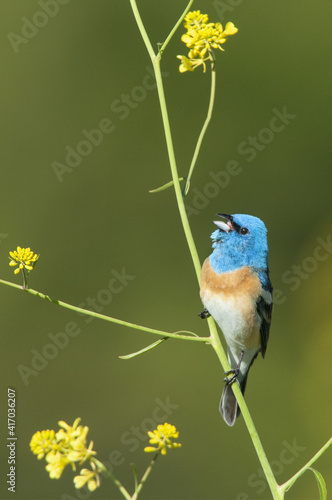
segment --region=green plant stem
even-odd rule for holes
[[[172,175],[178,207],[183,227],[195,269],[198,281],[200,281],[201,266],[185,209],[183,198],[178,177],[170,128],[163,88],[159,61],[154,64],[157,86],[166,138]],[[272,493],[274,500],[279,500],[282,498],[279,493],[278,486],[267,458],[245,401],[238,385],[235,383],[234,393],[237,399],[250,435],[266,477],[268,483]],[[214,319],[210,318],[208,323],[212,339],[212,344],[225,371],[230,370],[230,366],[221,343]]]
[[[141,35],[144,43],[151,59],[153,63],[156,56],[156,55],[151,44],[139,12],[136,2],[136,0],[130,0],[131,7],[137,24],[140,30]],[[159,58],[161,55],[161,51],[159,51]],[[163,44],[162,48],[165,45]]]
[[[252,418],[239,386],[237,383],[233,383],[232,388],[241,410],[242,415],[246,425],[260,462],[273,496],[274,500],[282,500],[282,496],[280,495],[279,488],[259,437]],[[213,339],[212,344],[223,368],[226,371],[231,370],[224,350],[222,346],[214,320],[210,316],[208,320],[211,336]]]
[[[164,337],[174,338],[182,340],[190,340],[196,342],[209,342],[211,341],[210,337],[203,337],[184,335],[154,329],[125,321],[105,315],[92,311],[86,310],[51,297],[38,291],[28,288],[23,288],[19,285],[0,279],[0,283],[20,290],[46,300],[53,303],[70,310],[107,321],[138,330]]]
[[[156,453],[141,479],[132,497],[132,500],[137,500],[139,494],[151,471],[160,453],[158,453],[160,452]]]
[[[190,186],[190,181],[195,167],[202,142],[211,119],[214,105],[215,97],[216,83],[216,79],[215,62],[212,58],[211,63],[211,79],[210,96],[208,109],[207,114],[205,121],[198,138],[193,157],[191,163],[189,171],[183,191],[183,195],[186,196],[189,190]]]
[[[169,121],[163,85],[159,59],[154,59],[154,67],[156,78],[157,87],[161,111],[165,134],[170,165],[176,198],[182,224],[193,263],[198,283],[200,283],[201,267],[200,261],[187,216],[183,198],[177,169],[172,138]]]
[[[182,195],[177,167],[168,115],[164,91],[160,65],[161,53],[155,54],[140,15],[136,4],[136,0],[130,0],[134,15],[142,37],[153,65],[156,79],[157,88],[161,111],[167,148],[175,193],[181,220],[184,231],[186,237],[198,282],[200,282],[201,267],[200,262],[194,241],[189,224]],[[183,14],[183,17],[179,19],[177,25],[180,24],[185,14]]]
[[[177,203],[184,231],[195,270],[198,281],[200,282],[201,267],[200,262],[185,209],[184,202],[180,186],[174,151],[163,85],[160,67],[160,53],[158,58],[154,53],[148,36],[146,32],[137,8],[135,0],[130,0],[133,9],[137,24],[152,61],[155,73],[158,93],[169,159]],[[234,384],[234,393],[239,403],[240,408],[243,414],[247,427],[263,469],[274,499],[275,500],[282,500],[278,486],[256,430],[248,409],[238,385]],[[211,342],[221,363],[224,370],[228,371],[230,367],[219,337],[213,318],[209,318],[208,323],[211,336]]]
[[[153,189],[149,190],[149,193],[157,193],[167,189],[170,187],[171,187],[175,184],[173,183],[175,182],[171,181],[155,189]],[[179,177],[179,181],[183,181],[185,179],[181,177],[180,179]]]
[[[104,464],[97,459],[93,457],[92,456],[91,460],[97,467],[99,471],[103,471],[114,483],[122,494],[126,500],[132,500],[132,497],[126,489],[121,483],[104,465]]]
[[[300,470],[286,482],[279,486],[279,489],[282,494],[282,500],[284,496],[284,492],[288,491],[295,482],[305,471],[309,469],[314,462],[325,452],[332,443],[332,436],[327,442]]]
[[[162,45],[159,52],[161,56],[163,52],[171,39],[186,15],[190,8],[194,0],[190,0],[187,6],[175,25],[169,34],[165,41]]]

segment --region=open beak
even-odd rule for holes
[[[222,218],[225,219],[226,222],[220,221],[213,221],[214,224],[222,231],[227,233],[235,229],[232,223],[233,219],[234,218],[230,215],[218,213],[217,215]]]

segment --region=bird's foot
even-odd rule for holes
[[[205,319],[209,317],[210,315],[210,314],[206,308],[205,309],[197,315],[200,317],[202,318],[200,319]]]
[[[224,382],[227,384],[225,385],[230,385],[234,383],[236,380],[239,373],[239,368],[234,369],[236,370],[230,370],[226,372],[225,373],[226,377],[225,375]],[[231,377],[227,377],[230,375],[232,375]]]
[[[234,383],[237,379],[238,375],[240,371],[240,368],[244,354],[244,351],[241,352],[241,353],[237,367],[226,372],[225,373],[226,377],[224,379],[224,383],[225,381],[226,385],[230,385]],[[229,379],[228,375],[232,375]]]

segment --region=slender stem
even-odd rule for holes
[[[190,8],[194,0],[190,0],[187,6],[175,25],[168,36],[165,41],[162,45],[160,49],[159,53],[162,54],[166,47],[176,31],[186,15]]]
[[[177,202],[181,220],[193,262],[198,282],[200,282],[201,266],[197,251],[191,231],[186,213],[184,202],[182,195],[177,168],[174,151],[165,97],[164,93],[163,84],[160,67],[160,54],[156,57],[151,44],[140,15],[136,4],[136,0],[130,0],[134,15],[142,37],[154,67],[157,87],[166,141],[174,187]]]
[[[95,463],[99,470],[104,472],[114,483],[118,488],[126,500],[132,500],[132,498],[128,491],[126,489],[118,479],[104,466],[104,464],[97,459],[93,457],[92,456],[91,461]]]
[[[144,42],[147,50],[152,61],[154,61],[156,55],[151,44],[139,12],[136,2],[136,0],[130,0],[130,2],[134,16]]]
[[[25,290],[28,286],[26,273],[24,268],[22,269],[23,279],[23,287]]]
[[[92,311],[86,310],[59,300],[37,291],[30,288],[25,289],[16,284],[0,279],[0,283],[5,285],[10,286],[51,302],[67,309],[83,314],[121,325],[134,329],[165,337],[168,337],[183,340],[190,340],[196,342],[210,342],[210,337],[203,337],[184,335],[154,329],[125,321],[105,315]]]
[[[185,197],[189,190],[190,186],[190,182],[197,160],[203,139],[211,119],[214,105],[215,97],[216,83],[216,79],[215,62],[211,54],[211,78],[210,97],[208,109],[207,114],[205,121],[198,138],[194,153],[187,178],[186,183],[183,189],[183,194]]]
[[[165,97],[160,67],[160,58],[151,57],[151,51],[148,50],[154,67],[164,129],[166,139],[167,147],[177,203],[184,231],[189,248],[198,281],[200,281],[200,277],[201,269],[200,262],[190,227],[184,204],[184,200],[182,195],[176,163]],[[264,451],[248,409],[238,384],[234,384],[234,393],[237,399],[258,456],[265,474],[272,493],[275,500],[282,500],[271,468]],[[226,355],[223,348],[213,319],[209,318],[208,323],[211,335],[211,342],[225,371],[230,369]],[[139,20],[138,25],[147,47],[151,45],[140,18],[135,16]],[[130,0],[132,5],[136,0]],[[144,33],[143,37],[142,29]]]
[[[332,443],[332,436],[327,442],[301,469],[291,478],[287,481],[278,487],[283,494],[288,490],[289,490],[296,480],[321,456],[327,449]]]
[[[277,483],[261,442],[253,421],[248,408],[238,384],[234,383],[232,386],[233,391],[240,407],[241,411],[243,417],[254,446],[268,483],[274,500],[281,500],[281,498]],[[211,336],[213,339],[212,344],[224,370],[227,371],[231,368],[229,364],[220,340],[214,320],[210,317],[208,320]]]
[[[182,224],[196,274],[198,282],[200,282],[201,266],[198,254],[191,230],[186,212],[179,179],[174,150],[166,103],[162,79],[159,61],[155,61],[154,66],[157,86],[165,135],[169,159],[176,198]]]
[[[151,471],[160,453],[158,452],[153,458],[150,464],[146,470],[140,481],[140,482],[135,492],[132,497],[132,500],[137,500],[139,494]]]
[[[151,189],[150,188],[149,193],[155,193],[160,192],[167,189],[175,184],[173,183],[175,182],[171,181],[155,189]],[[183,181],[185,179],[181,177],[180,179],[179,177],[179,181]]]

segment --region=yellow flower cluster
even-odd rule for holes
[[[173,438],[178,439],[179,433],[173,425],[166,423],[162,425],[158,425],[156,430],[148,432],[148,436],[152,439],[149,440],[150,444],[159,445],[156,447],[145,447],[144,450],[146,452],[154,452],[161,451],[162,456],[167,454],[167,448],[175,449],[181,447],[181,443],[174,443],[170,440]]]
[[[17,250],[9,252],[11,260],[9,264],[11,266],[15,266],[20,265],[13,273],[18,274],[20,270],[26,269],[28,272],[32,270],[35,264],[39,258],[39,255],[35,254],[31,251],[30,247],[22,248],[18,245]]]
[[[231,21],[227,23],[225,28],[219,23],[208,23],[208,14],[203,14],[199,11],[189,12],[184,19],[184,25],[187,31],[181,38],[189,49],[188,57],[181,55],[176,57],[182,61],[178,70],[182,73],[188,71],[193,71],[198,66],[203,65],[204,73],[206,70],[206,60],[214,61],[212,49],[218,49],[223,51],[222,45],[226,42],[228,36],[232,35],[238,32],[238,30]]]
[[[58,479],[61,477],[63,471],[68,464],[71,464],[73,470],[76,471],[76,463],[82,464],[97,453],[93,450],[93,442],[91,441],[88,448],[86,439],[89,428],[79,425],[81,419],[77,418],[72,426],[63,421],[59,421],[58,425],[62,428],[57,432],[50,430],[37,431],[33,436],[30,442],[31,451],[36,455],[39,460],[44,457],[47,463],[46,468],[51,478]],[[95,465],[90,461],[94,470],[82,469],[80,475],[74,478],[75,487],[80,488],[87,483],[91,492],[99,486],[99,477]]]

